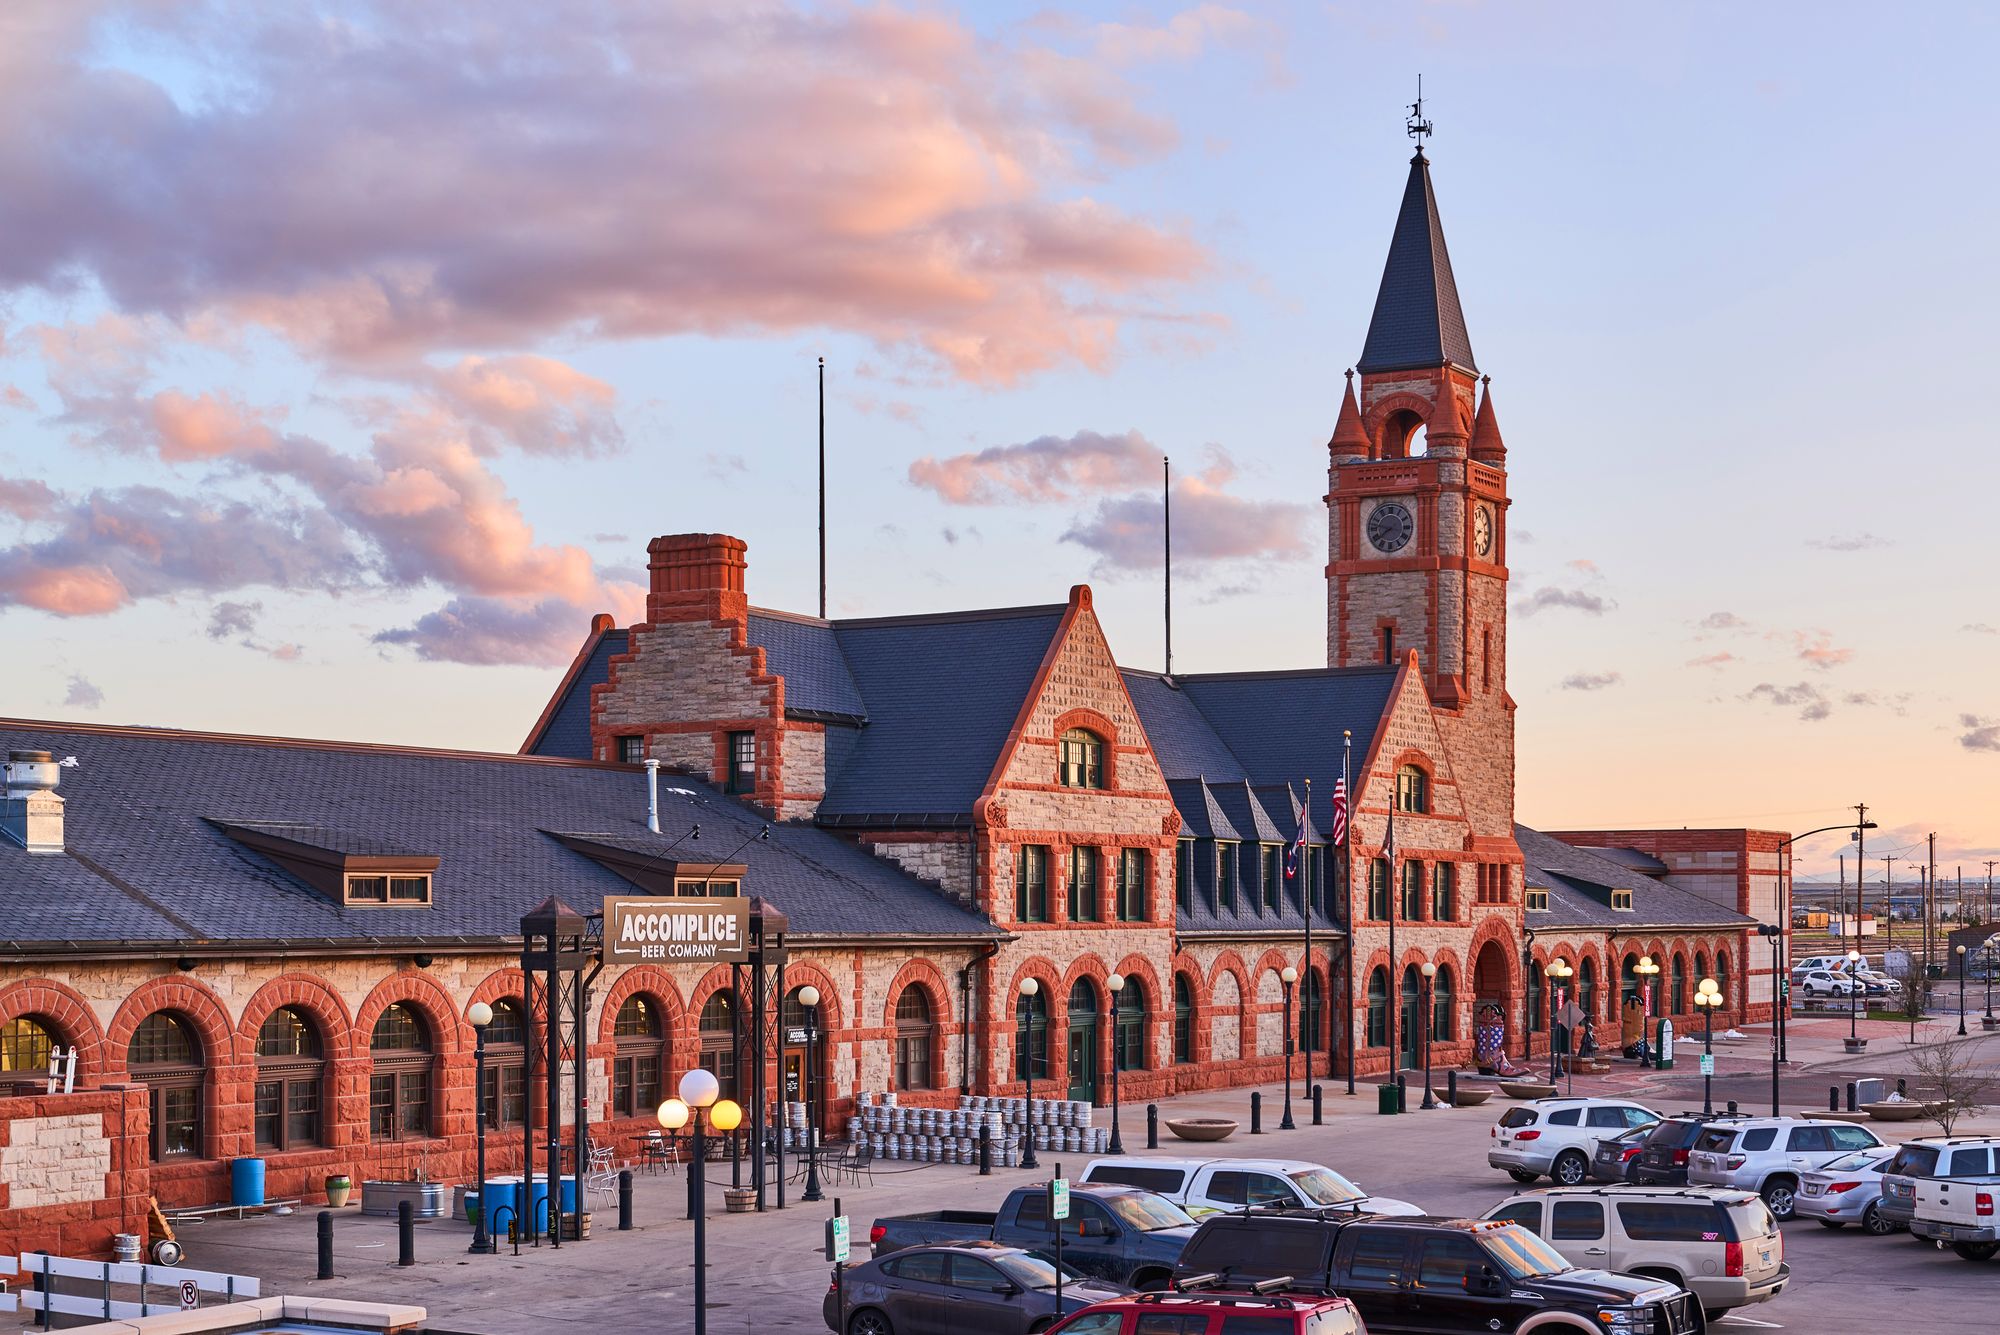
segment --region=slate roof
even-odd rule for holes
[[[1362,355],[1356,365],[1364,373],[1435,367],[1448,363],[1477,373],[1440,220],[1426,157],[1419,150],[1412,162]]]
[[[595,831],[665,852],[699,823],[700,839],[683,839],[673,855],[746,863],[745,888],[788,914],[794,934],[993,938],[997,930],[893,865],[809,824],[772,824],[767,843],[754,838],[764,822],[754,810],[698,781],[672,775],[662,781],[662,834],[645,829],[645,776],[638,767],[323,742],[0,720],[0,748],[42,749],[79,758],[78,768],[62,770],[67,852],[38,856],[0,838],[0,950],[46,950],[61,943],[480,941],[518,937],[519,917],[553,894],[588,913],[606,896],[638,893],[628,882],[542,831]],[[347,907],[336,903],[223,833],[213,821],[300,824],[339,838],[438,856],[428,909]]]
[[[1549,911],[1530,913],[1525,920],[1529,928],[1581,927],[1629,931],[1658,928],[1707,928],[1732,930],[1755,925],[1755,920],[1682,888],[1663,883],[1611,859],[1518,824],[1515,838],[1526,859],[1528,885],[1549,888]],[[1631,890],[1633,897],[1632,911],[1614,910],[1608,905],[1611,889]]]
[[[833,716],[857,721],[866,717],[866,708],[838,642],[833,622],[762,609],[748,613],[748,642],[765,648],[767,669],[785,677],[785,709],[790,713]]]
[[[557,693],[552,707],[521,749],[528,754],[586,760],[594,758],[590,722],[590,687],[608,680],[609,659],[626,651],[629,633],[622,628],[595,633],[583,648]]]

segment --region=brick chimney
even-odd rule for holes
[[[701,620],[747,622],[747,604],[744,575],[746,544],[741,539],[721,534],[682,534],[661,536],[648,543],[650,588],[647,604],[647,621],[654,624]]]

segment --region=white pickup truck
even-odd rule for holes
[[[1915,1214],[1908,1227],[1913,1235],[1948,1244],[1961,1258],[1983,1262],[2000,1252],[2000,1139],[1967,1145],[1953,1141],[1949,1163],[1938,1165],[1949,1173],[1915,1178]]]

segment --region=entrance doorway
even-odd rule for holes
[[[1399,1031],[1400,1066],[1413,1069],[1420,1064],[1420,1046],[1423,1026],[1421,980],[1417,965],[1406,966],[1402,980]]]
[[[1077,980],[1069,997],[1067,1059],[1068,1099],[1095,1103],[1098,1059],[1097,1043],[1098,1017],[1097,991],[1090,979]]]

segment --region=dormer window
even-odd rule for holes
[[[276,821],[215,821],[210,822],[231,839],[311,886],[338,904],[356,907],[424,908],[433,903],[433,878],[441,859],[355,831]]]
[[[1528,887],[1526,891],[1526,908],[1530,911],[1546,911],[1549,907],[1549,891],[1545,888]]]
[[[1633,893],[1630,889],[1615,889],[1611,890],[1611,908],[1615,910],[1626,911],[1634,910]]]
[[[1061,787],[1083,789],[1103,789],[1103,740],[1093,732],[1079,728],[1066,731],[1060,740],[1060,755],[1059,776]]]
[[[740,881],[734,878],[724,879],[719,878],[687,879],[677,878],[675,882],[675,895],[682,897],[735,897],[740,895]]]
[[[406,875],[347,875],[345,903],[366,904],[428,905],[431,897],[431,877],[427,874]]]

